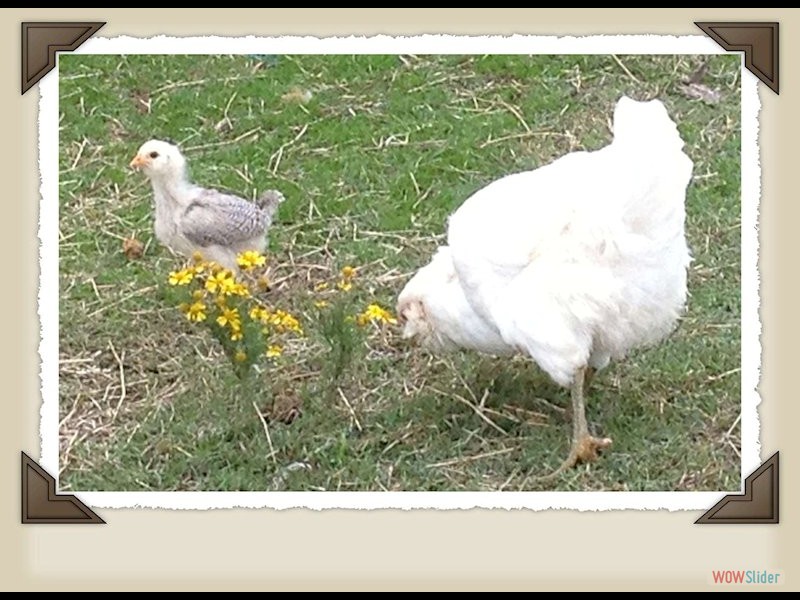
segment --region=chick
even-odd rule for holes
[[[130,164],[132,168],[140,170],[150,179],[153,189],[155,208],[155,233],[158,240],[174,252],[188,257],[198,253],[206,260],[215,262],[231,270],[237,270],[236,258],[239,253],[249,250],[263,252],[267,242],[266,236],[278,206],[285,198],[276,190],[267,191],[254,203],[234,195],[194,185],[188,178],[186,159],[175,145],[161,140],[151,140],[142,145]]]

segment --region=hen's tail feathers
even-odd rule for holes
[[[624,96],[617,103],[614,114],[614,145],[639,153],[656,154],[674,153],[681,151],[684,145],[675,123],[670,117],[663,103],[658,100],[639,102]]]
[[[275,214],[280,203],[282,203],[285,199],[282,193],[276,190],[268,190],[262,194],[256,202],[257,205],[268,214],[270,218]]]
[[[658,100],[639,102],[623,96],[618,102],[614,114],[614,145],[619,151],[622,159],[630,171],[628,183],[631,188],[623,207],[623,214],[632,231],[667,240],[683,235],[686,189],[692,177],[693,163],[683,150],[684,144],[676,124],[670,117],[664,105]]]

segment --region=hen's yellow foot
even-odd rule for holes
[[[578,441],[574,450],[576,458],[575,464],[582,462],[593,462],[599,458],[599,451],[609,447],[613,444],[611,438],[598,438],[591,436],[585,436]]]
[[[599,458],[600,451],[611,446],[613,441],[609,438],[598,438],[587,434],[576,440],[574,440],[568,456],[562,464],[554,471],[546,475],[534,478],[538,481],[543,482],[551,481],[567,470],[572,468],[578,464],[592,462]]]

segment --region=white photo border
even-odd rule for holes
[[[524,35],[502,36],[426,35],[402,37],[388,36],[355,37],[225,37],[219,36],[185,37],[158,36],[147,38],[127,37],[91,38],[74,53],[78,54],[462,54],[722,54],[726,53],[707,36],[641,35],[541,36]],[[736,489],[718,492],[260,492],[77,492],[77,496],[89,506],[108,508],[140,507],[178,509],[262,508],[357,509],[567,509],[587,511],[631,509],[650,510],[705,510]],[[42,401],[40,427],[42,467],[50,473],[59,473],[58,341],[59,337],[58,158],[59,84],[57,67],[41,80],[39,114],[40,221],[39,225],[40,259],[39,313],[41,328],[40,348]],[[761,464],[758,384],[760,376],[761,346],[761,325],[759,317],[758,220],[761,175],[758,136],[760,104],[757,78],[741,65],[742,144],[741,149],[741,194],[742,220],[741,455],[742,480]]]

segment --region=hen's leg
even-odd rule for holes
[[[594,369],[585,366],[576,373],[571,391],[573,427],[572,445],[567,459],[553,472],[537,479],[542,480],[553,479],[567,469],[571,468],[580,462],[589,462],[597,459],[599,450],[609,447],[613,441],[608,438],[597,438],[590,435],[585,414],[584,390],[588,385],[594,373]]]

